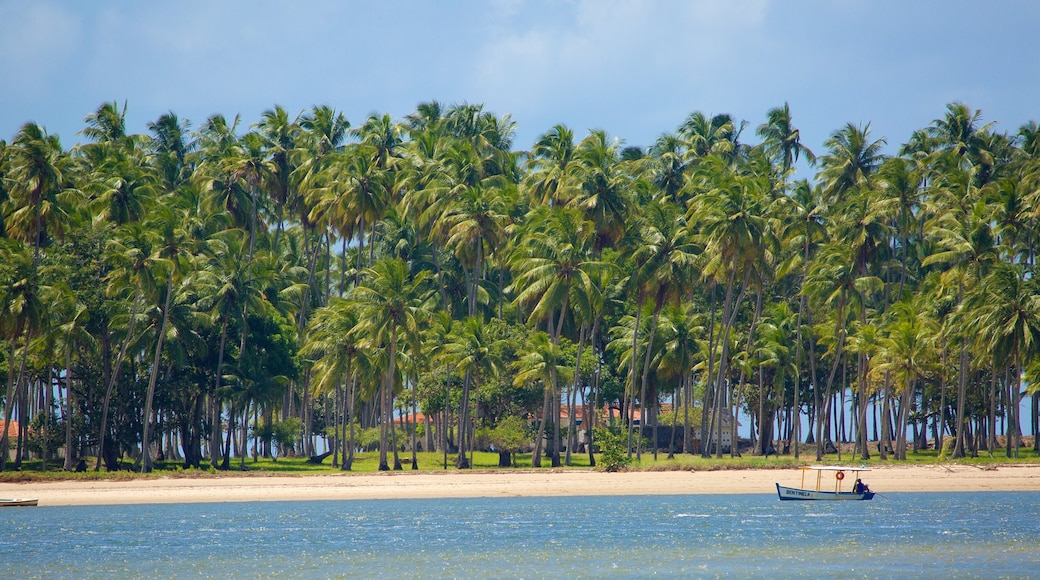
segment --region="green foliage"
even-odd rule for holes
[[[595,431],[595,442],[601,453],[601,457],[598,464],[607,472],[616,472],[625,468],[632,462],[627,453],[627,441],[624,435],[615,427],[606,428],[598,427]]]
[[[51,456],[64,444],[65,433],[64,423],[58,420],[52,413],[39,413],[30,422],[27,442],[30,450],[35,453]],[[46,416],[47,420],[47,429],[43,428]]]
[[[379,448],[380,437],[379,428],[368,428],[356,432],[356,445],[364,451],[373,451]]]
[[[297,442],[302,434],[302,421],[296,417],[290,417],[283,421],[275,422],[272,427],[273,440],[277,443],[280,453],[283,457],[290,455],[293,447]]]
[[[499,450],[515,453],[520,452],[532,444],[532,435],[529,425],[519,416],[510,416],[502,419],[492,428],[482,428],[478,430],[478,442],[483,441]]]

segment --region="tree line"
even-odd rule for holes
[[[860,457],[902,458],[931,444],[957,457],[998,450],[1017,457],[1023,438],[1022,397],[1030,396],[1034,432],[1040,401],[1035,388],[1040,306],[1034,273],[1040,190],[1040,130],[1034,122],[1001,134],[964,103],[954,103],[890,154],[866,124],[841,126],[816,153],[804,145],[787,104],[771,110],[755,129],[729,115],[694,112],[648,147],[630,147],[597,129],[579,139],[566,125],[553,126],[527,151],[513,150],[515,122],[472,104],[423,103],[401,120],[375,114],[356,127],[331,106],[316,106],[295,116],[276,105],[251,126],[216,114],[195,128],[171,112],[148,124],[146,134],[127,134],[126,107],[112,101],[86,117],[81,143],[69,149],[37,123],[27,122],[0,150],[0,315],[3,412],[0,471],[32,458],[54,459],[63,447],[65,470],[86,456],[111,470],[128,454],[143,472],[162,460],[229,469],[234,458],[331,452],[336,466],[349,470],[364,433],[378,449],[380,469],[402,469],[400,450],[439,450],[467,469],[476,449],[531,453],[533,466],[570,464],[577,451],[593,453],[597,426],[637,458],[645,452],[723,454],[725,434],[734,442],[740,413],[750,420],[752,453],[824,454],[846,440]],[[795,179],[797,165],[815,172],[813,179]]]

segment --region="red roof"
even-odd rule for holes
[[[8,432],[8,438],[17,438],[18,434],[19,425],[17,421],[12,421],[9,427]],[[0,434],[5,426],[5,421],[0,418]]]

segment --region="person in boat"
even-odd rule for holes
[[[862,479],[857,479],[853,487],[853,493],[864,493],[869,491],[869,486],[860,480]]]

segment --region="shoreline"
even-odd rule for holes
[[[775,494],[775,482],[787,485],[800,485],[800,469],[792,468],[701,471],[641,471],[614,473],[586,470],[402,472],[292,476],[234,476],[203,478],[164,478],[121,481],[82,481],[70,480],[50,482],[0,483],[0,498],[39,498],[39,506],[50,506],[322,500],[412,499],[510,497],[559,497],[589,495],[619,495],[750,494]],[[1013,465],[985,468],[958,466],[891,466],[873,467],[861,475],[874,491],[881,493],[963,491],[1040,491],[1040,465]]]

